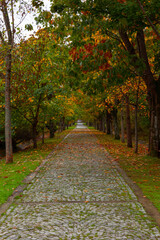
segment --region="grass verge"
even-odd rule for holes
[[[14,153],[14,163],[5,165],[5,159],[0,159],[0,205],[3,204],[18,186],[23,184],[23,182],[24,178],[36,169],[47,156],[62,140],[74,127],[71,127],[67,130],[66,130],[61,133],[56,133],[55,137],[51,139],[45,139],[45,142],[42,146],[41,142],[38,142],[38,146],[37,149],[29,148],[25,150],[20,152]]]
[[[145,145],[139,144],[139,153],[137,154],[134,153],[134,148],[128,148],[125,143],[121,143],[120,140],[116,140],[111,136],[101,132],[91,129],[97,136],[100,144],[102,144],[107,150],[114,158],[119,164],[122,169],[124,169],[128,176],[140,187],[143,192],[144,196],[151,200],[155,207],[160,211],[160,159],[153,157],[148,156],[147,153],[147,148]]]

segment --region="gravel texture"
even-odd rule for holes
[[[98,142],[96,137],[89,130],[79,123],[78,127],[61,143],[55,153],[40,170],[37,175],[14,203],[0,219],[0,240],[6,239],[15,240],[13,239],[35,240],[57,240],[86,239],[105,240],[103,239],[114,240],[134,239],[155,240],[160,239],[160,231],[153,221],[147,214],[128,185],[120,175],[107,152]]]

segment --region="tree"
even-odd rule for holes
[[[8,3],[4,0],[2,0],[0,3],[0,9],[2,13],[3,17],[3,21],[5,25],[5,28],[7,35],[5,36],[4,37],[2,32],[0,32],[0,36],[2,44],[5,45],[5,60],[6,64],[5,83],[5,135],[6,155],[6,163],[12,163],[13,161],[12,143],[11,124],[11,113],[10,94],[10,89],[11,73],[12,55],[11,51],[12,52],[13,45],[14,25],[12,30],[11,25],[11,23],[9,17],[8,7],[9,3]],[[11,6],[11,10],[13,11],[13,6]],[[13,17],[12,20],[13,22]],[[7,39],[4,38],[6,37]]]
[[[141,5],[139,5],[139,1],[132,0],[128,1],[114,0],[113,1],[107,0],[99,1],[101,0],[91,1],[93,0],[85,1],[77,1],[73,4],[72,0],[64,1],[63,0],[59,6],[56,0],[51,9],[63,15],[64,23],[67,18],[65,14],[69,13],[73,22],[71,27],[72,31],[72,39],[74,40],[77,33],[77,42],[79,42],[80,37],[87,35],[92,39],[92,34],[98,27],[101,34],[117,41],[117,45],[121,45],[124,50],[124,58],[126,58],[128,62],[128,67],[135,71],[137,75],[143,79],[147,87],[148,96],[148,100],[150,107],[151,118],[150,137],[150,154],[160,157],[160,114],[160,82],[159,69],[156,68],[158,61],[159,47],[159,33],[154,30],[159,28],[159,14],[158,10],[160,6],[160,2],[156,0],[150,1],[141,1]],[[147,37],[148,33],[153,34],[149,42]],[[156,46],[156,52],[151,51],[153,45]],[[155,59],[154,66],[151,65],[152,59]],[[145,14],[141,12],[145,5]]]
[[[14,47],[14,40],[16,31],[15,22],[15,7],[18,8],[16,0],[12,0],[8,1],[4,0],[0,0],[0,10],[1,14],[0,19],[0,28],[1,26],[0,35],[1,45],[3,50],[1,54],[3,54],[5,61],[5,135],[6,157],[6,163],[12,163],[13,161],[12,139],[11,117],[11,105],[10,98],[11,90],[10,86],[11,82],[12,66],[12,51]],[[25,10],[28,8],[29,4],[24,4],[24,5],[26,9],[25,9],[21,6],[19,6],[19,11],[17,11],[21,14],[22,13],[20,21],[20,23],[23,18],[24,20]]]
[[[12,108],[19,112],[22,118],[25,118],[31,126],[32,130],[32,136],[34,147],[35,149],[37,146],[37,129],[39,121],[39,117],[43,107],[43,102],[48,96],[53,94],[54,90],[54,83],[49,83],[49,79],[44,77],[46,68],[46,65],[51,65],[45,54],[47,50],[47,43],[49,40],[47,30],[37,32],[36,37],[32,37],[25,41],[20,43],[15,50],[15,54],[16,56],[14,61],[13,74],[12,79],[13,77],[12,86]]]

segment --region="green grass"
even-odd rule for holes
[[[93,130],[96,129],[92,126],[89,126],[91,127],[87,126],[88,128],[88,129]]]
[[[100,142],[116,160],[119,164],[122,169],[124,169],[128,176],[140,187],[143,192],[144,196],[151,200],[158,210],[160,211],[160,159],[153,157],[151,157],[147,155],[148,151],[146,146],[141,144],[139,146],[139,153],[137,154],[134,153],[134,148],[128,148],[125,143],[121,143],[120,140],[114,140],[113,136],[108,135],[104,133],[94,130],[94,132],[97,136]]]
[[[36,149],[30,148],[24,151],[14,153],[14,163],[10,164],[5,164],[5,159],[0,159],[0,205],[3,204],[18,186],[23,184],[23,182],[24,178],[36,169],[50,152],[52,151],[54,147],[62,141],[62,139],[75,127],[70,127],[69,129],[64,131],[61,133],[56,133],[55,137],[52,139],[45,139],[45,142],[42,146],[41,142],[38,142],[38,148]]]

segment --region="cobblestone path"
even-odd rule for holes
[[[102,146],[98,144],[96,137],[87,129],[82,127],[76,129],[65,139],[56,152],[43,167],[19,198],[15,200],[13,205],[8,209],[6,214],[0,218],[0,239],[47,240],[61,240],[82,239],[86,240],[90,239],[97,240],[136,239],[153,240],[160,239],[160,232],[156,226],[148,216],[132,191],[120,175],[113,163],[109,160],[107,151]]]

